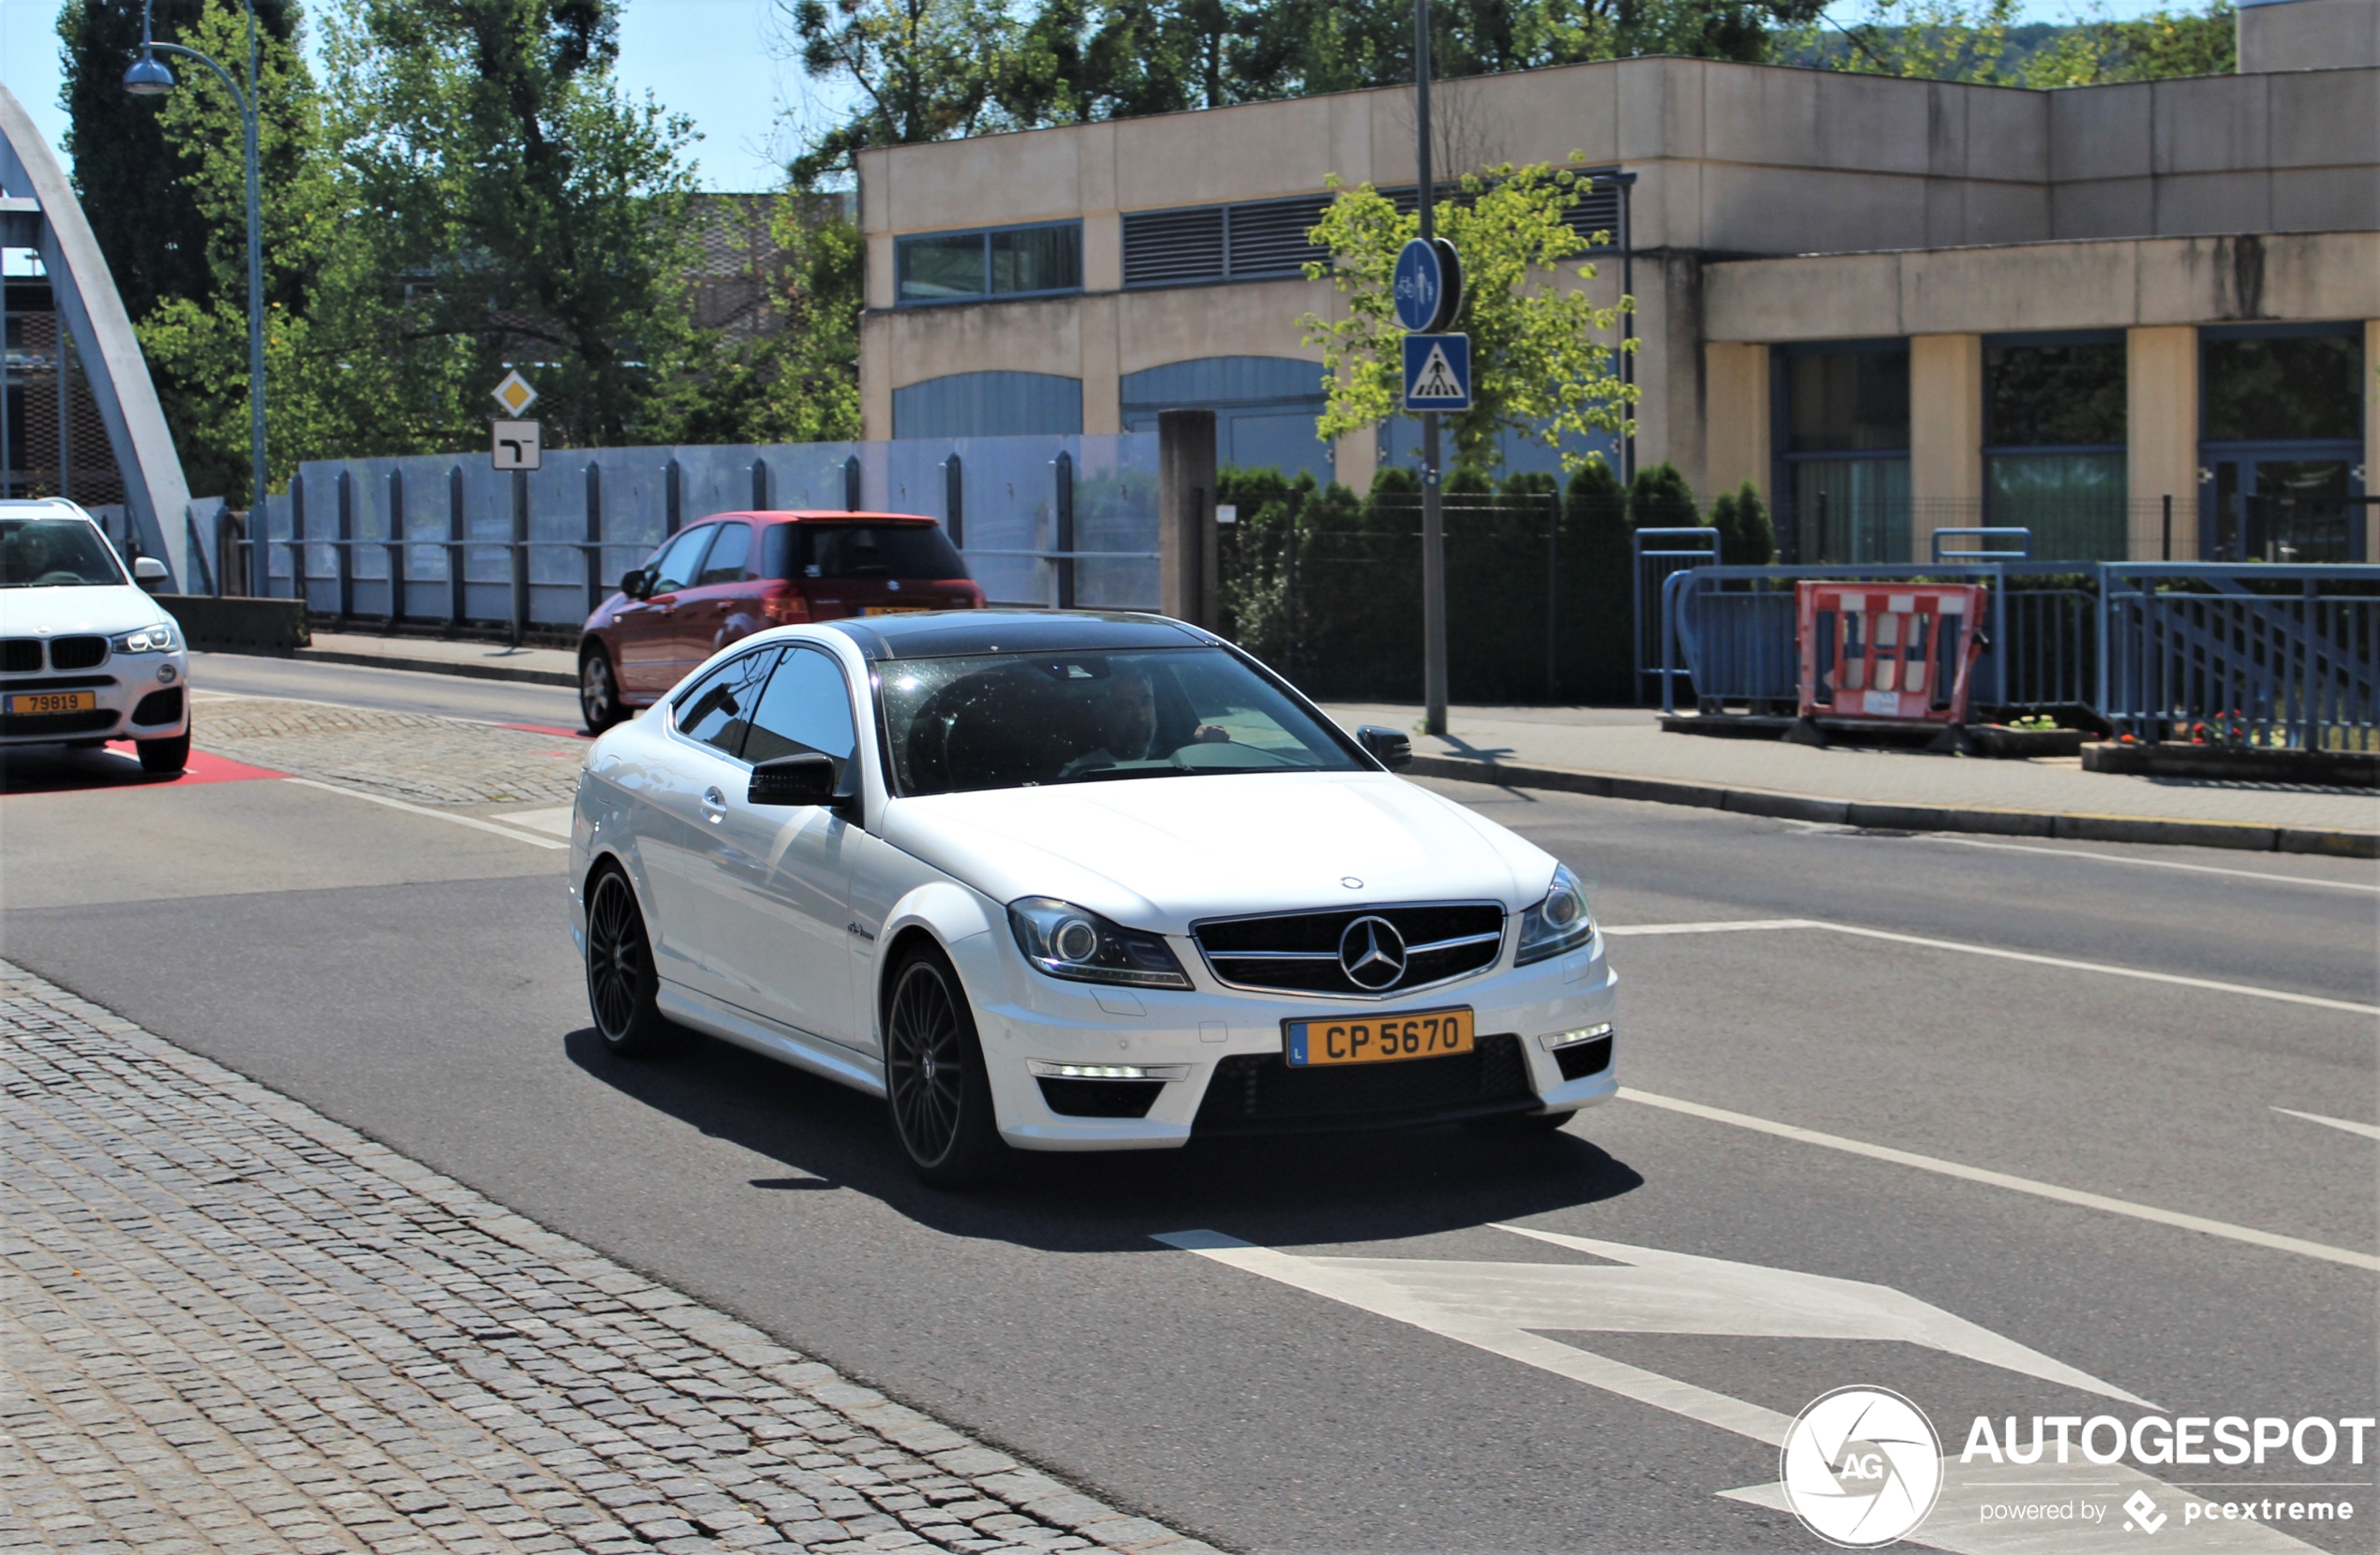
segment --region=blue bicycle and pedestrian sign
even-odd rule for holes
[[[1404,407],[1410,411],[1464,411],[1472,406],[1469,338],[1465,333],[1426,334],[1407,333],[1403,340]]]
[[[1443,267],[1435,244],[1416,237],[1402,247],[1395,268],[1393,281],[1394,308],[1399,323],[1408,332],[1424,333],[1435,322],[1444,289]]]

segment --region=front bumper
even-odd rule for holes
[[[1178,1147],[1194,1137],[1404,1126],[1495,1115],[1565,1113],[1609,1100],[1617,1090],[1615,1065],[1565,1078],[1563,1059],[1543,1039],[1614,1022],[1617,979],[1604,960],[1602,935],[1573,954],[1525,968],[1508,967],[1384,1001],[1319,1000],[1243,992],[1213,985],[1194,954],[1181,957],[1196,985],[1190,991],[1112,987],[1050,979],[1027,967],[997,931],[952,946],[975,1002],[987,1068],[1004,1140],[1027,1150],[1097,1150]],[[1316,1070],[1287,1068],[1282,1021],[1440,1009],[1465,1004],[1475,1012],[1476,1055]],[[1081,1116],[1085,1108],[1126,1109],[1146,1101],[1141,1117]],[[1153,1079],[1117,1074],[1137,1069]]]
[[[111,655],[91,669],[0,677],[0,747],[11,748],[74,741],[171,738],[190,730],[187,653],[176,652]],[[91,691],[96,706],[90,710],[61,713],[11,713],[7,699],[27,693]]]

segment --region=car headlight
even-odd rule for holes
[[[1568,866],[1557,866],[1547,896],[1524,913],[1515,965],[1525,965],[1563,954],[1589,942],[1596,931],[1583,885]]]
[[[1124,928],[1085,909],[1050,897],[1027,897],[1008,905],[1009,920],[1019,948],[1036,969],[1053,977],[1091,982],[1182,988],[1192,986],[1171,950],[1160,935]]]
[[[113,651],[121,653],[141,653],[173,651],[180,645],[176,629],[171,622],[163,622],[112,638],[111,646]]]

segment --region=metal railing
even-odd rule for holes
[[[1682,573],[1712,568],[1722,562],[1718,531],[1707,526],[1648,527],[1633,530],[1631,569],[1635,686],[1640,703],[1644,700],[1648,677],[1658,677],[1659,692],[1666,710],[1673,701],[1673,672],[1666,649],[1664,624],[1668,617],[1666,607],[1658,616],[1646,611],[1647,600],[1667,600],[1669,581]]]
[[[2103,667],[2094,700],[2096,710],[2117,730],[2141,739],[2321,750],[2380,750],[2380,565],[2116,564],[2101,570]]]
[[[1931,565],[1692,568],[1673,573],[1662,585],[1657,624],[1663,712],[1675,713],[1677,681],[1688,683],[1697,705],[1708,712],[1746,703],[1766,710],[1787,710],[1799,700],[1794,585],[1803,580],[1889,583],[1925,581],[1982,584],[1988,587],[1984,649],[1971,676],[1971,705],[1999,714],[2090,708],[2096,690],[2098,614],[2095,589],[2073,586],[2095,570],[2090,564],[1994,561]]]
[[[1982,583],[1989,588],[1985,647],[1972,674],[1972,704],[1982,716],[2054,712],[2080,713],[2136,738],[2328,750],[2380,750],[2380,565],[1986,563],[1858,568],[1708,567],[1679,570],[1662,584],[1659,622],[1663,712],[1674,714],[1680,680],[1707,713],[1739,705],[1780,712],[1798,701],[1794,585],[1803,580]]]

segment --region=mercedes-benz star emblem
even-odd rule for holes
[[[1343,932],[1339,945],[1339,960],[1347,977],[1358,985],[1371,991],[1383,991],[1397,983],[1406,972],[1407,953],[1405,940],[1395,926],[1384,918],[1369,915],[1356,919]]]

